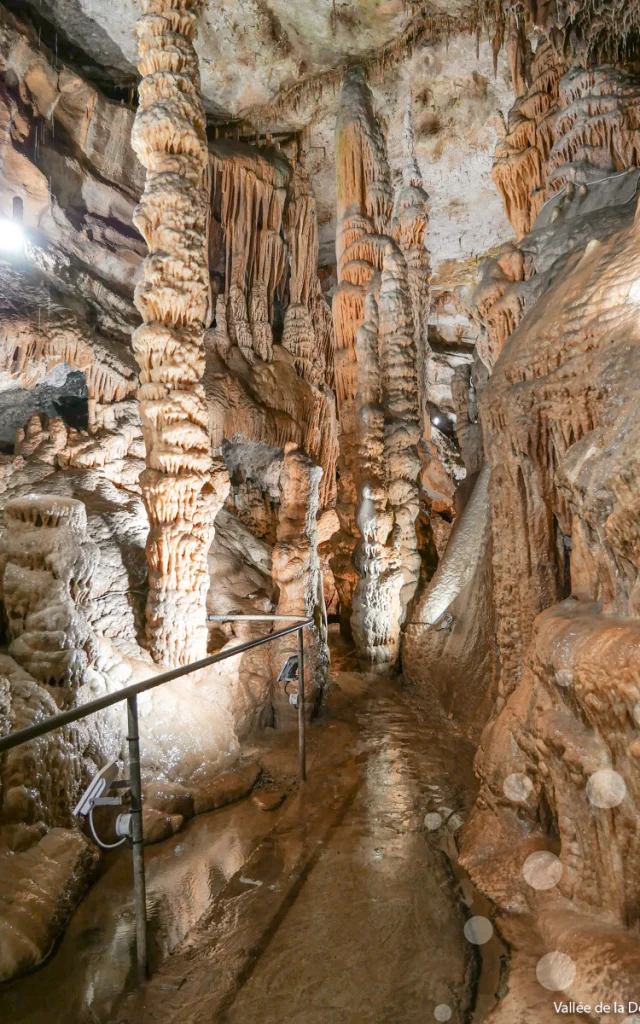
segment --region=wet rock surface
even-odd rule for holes
[[[452,1022],[465,1020],[474,1003],[477,947],[464,936],[467,913],[444,850],[455,851],[455,833],[473,795],[470,745],[460,738],[443,739],[443,730],[396,684],[347,671],[337,674],[327,721],[310,730],[309,782],[286,802],[273,829],[203,915],[200,921],[140,993],[133,995],[112,1019],[120,1021],[269,1021],[342,1022],[425,1021],[440,1007],[450,1007]],[[429,810],[441,824],[432,830],[423,823]],[[453,763],[458,781],[452,786]]]
[[[133,924],[129,853],[118,854],[81,904],[55,956],[38,974],[0,990],[0,1013],[18,1024],[47,1024],[60,1019],[61,1007],[79,1024],[91,1021],[342,1021],[346,1022],[425,1021],[439,1005],[451,1007],[453,1022],[466,1020],[474,1003],[479,947],[465,937],[466,902],[474,899],[451,873],[449,857],[455,855],[455,835],[473,799],[472,747],[465,739],[445,735],[440,719],[433,720],[402,685],[345,670],[337,673],[329,708],[322,722],[309,728],[309,780],[301,792],[296,783],[297,735],[266,730],[252,752],[262,767],[266,785],[253,798],[192,820],[180,834],[147,850],[153,976],[147,986],[121,1003],[123,993],[132,983]],[[273,814],[264,814],[260,798],[280,796],[291,794]],[[428,813],[440,819],[437,829],[424,823]],[[164,796],[176,805],[179,795],[172,790]]]

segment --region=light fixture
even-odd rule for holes
[[[19,197],[13,197],[13,213],[12,218],[4,217],[0,217],[0,251],[10,253],[16,253],[24,251],[25,243],[25,237],[23,225],[23,200]]]
[[[0,251],[9,253],[12,252],[21,252],[24,248],[25,238],[23,229],[20,223],[4,217],[0,219]]]
[[[76,816],[82,816],[88,819],[91,835],[97,845],[104,849],[113,849],[123,844],[132,835],[131,826],[131,815],[128,811],[118,815],[115,824],[116,835],[121,838],[115,843],[106,843],[98,837],[93,820],[93,813],[95,808],[101,806],[117,806],[122,805],[122,796],[107,796],[110,789],[128,789],[130,784],[128,780],[117,781],[116,777],[120,771],[117,761],[111,761],[100,770],[92,779],[72,813]]]
[[[289,684],[293,682],[298,682],[298,655],[295,654],[288,657],[283,668],[278,676],[278,682],[284,682],[284,693],[289,697],[289,702],[292,706],[297,708],[298,704],[298,694],[290,692],[289,688]]]

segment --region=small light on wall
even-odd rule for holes
[[[0,251],[8,253],[16,253],[24,251],[25,243],[25,236],[23,226],[23,205],[22,200],[18,197],[14,197],[13,204],[13,214],[12,218],[0,217]]]
[[[298,681],[298,655],[296,654],[288,657],[283,668],[278,676],[278,682],[284,682],[284,693],[288,696],[290,704],[294,707],[298,707],[298,698],[297,693],[290,692],[289,687],[290,683]]]

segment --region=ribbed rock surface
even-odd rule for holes
[[[144,0],[142,17],[138,21],[141,84],[132,144],[147,173],[145,189],[134,219],[150,249],[134,298],[145,322],[136,332],[132,343],[140,366],[140,412],[147,453],[147,467],[140,481],[150,523],[147,551],[150,590],[147,605],[147,635],[155,660],[170,664],[186,664],[206,654],[206,595],[209,584],[206,554],[213,538],[213,520],[228,491],[228,479],[223,464],[213,462],[209,432],[209,415],[200,381],[205,367],[203,336],[211,316],[207,245],[209,181],[204,109],[199,92],[198,62],[193,46],[200,3],[189,0]]]

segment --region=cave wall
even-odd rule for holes
[[[496,908],[498,925],[511,950],[509,992],[489,1017],[496,1022],[555,1019],[551,993],[594,1005],[615,988],[622,1003],[631,999],[640,960],[635,909],[638,798],[638,514],[640,507],[636,484],[638,417],[638,235],[635,104],[639,87],[632,69],[584,60],[558,78],[557,88],[541,90],[535,55],[533,85],[525,83],[511,123],[527,145],[497,148],[496,179],[520,241],[507,245],[484,268],[474,299],[482,334],[477,347],[490,375],[479,391],[479,409],[489,467],[497,697],[475,763],[482,784],[474,813],[463,835],[461,862]],[[552,39],[539,44],[549,83],[558,75],[549,56]]]

